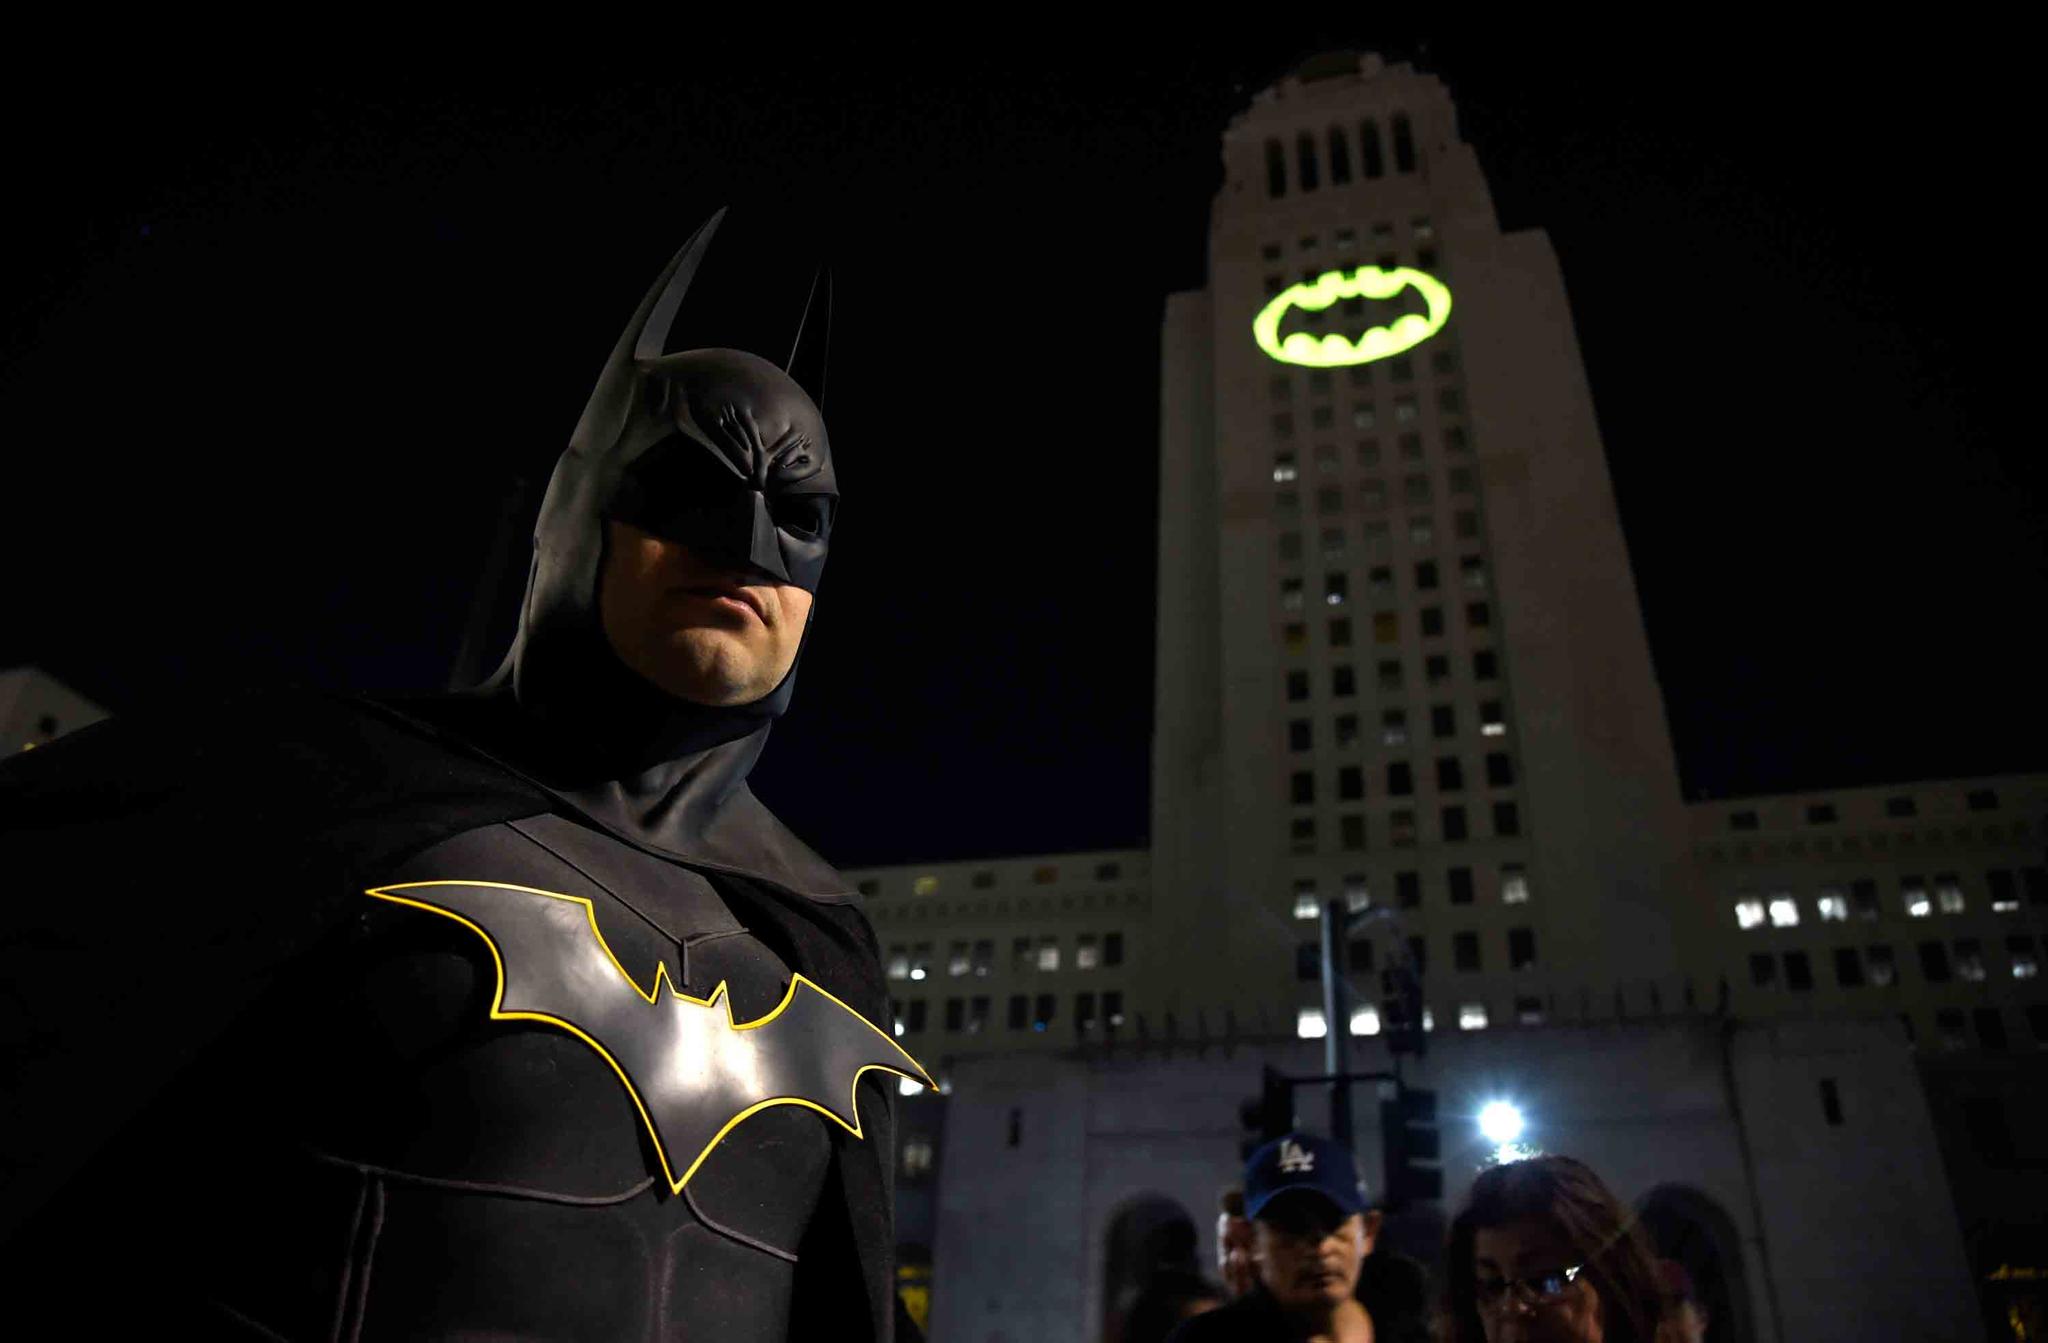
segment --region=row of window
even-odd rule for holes
[[[1395,397],[1391,405],[1391,422],[1397,425],[1414,424],[1420,419],[1421,402],[1412,394]],[[1359,402],[1351,406],[1347,424],[1353,429],[1374,430],[1380,425],[1378,408],[1373,403]],[[1464,392],[1454,385],[1437,388],[1434,399],[1438,410],[1446,414],[1458,414],[1465,409]],[[1308,415],[1308,429],[1329,431],[1337,428],[1336,408],[1327,404],[1310,407]],[[1273,412],[1270,418],[1271,432],[1276,439],[1292,439],[1296,429],[1296,413],[1290,410]]]
[[[1477,716],[1480,736],[1488,738],[1505,737],[1507,730],[1504,703],[1497,700],[1480,701]],[[1429,718],[1432,738],[1447,741],[1459,735],[1457,707],[1449,702],[1430,705]],[[1330,667],[1330,695],[1338,700],[1356,698],[1358,691],[1355,667],[1347,663]],[[1376,668],[1376,687],[1381,695],[1400,694],[1403,689],[1402,663],[1397,659],[1380,660]],[[1381,710],[1381,732],[1383,744],[1398,744],[1394,738],[1406,741],[1407,715],[1406,708]],[[1310,672],[1305,669],[1292,669],[1284,674],[1285,699],[1290,703],[1306,702],[1311,697]],[[1339,746],[1356,742],[1358,729],[1356,715],[1339,715],[1335,720],[1335,739]]]
[[[1319,1007],[1301,1007],[1296,1012],[1296,1036],[1305,1039],[1323,1039],[1328,1033],[1325,1012]],[[1484,1001],[1460,1002],[1456,1010],[1457,1027],[1461,1030],[1470,1031],[1487,1029],[1491,1023],[1489,1008]],[[1354,1008],[1350,1016],[1350,1034],[1354,1036],[1373,1036],[1381,1033],[1383,1025],[1378,1007],[1367,1005]],[[1541,1025],[1546,1017],[1543,999],[1533,995],[1521,995],[1513,999],[1513,1019],[1521,1025]],[[1433,1009],[1424,1007],[1422,1026],[1425,1031],[1434,1031],[1436,1024]]]
[[[1340,521],[1321,523],[1318,534],[1319,553],[1324,563],[1343,563],[1349,553],[1350,529],[1347,523]],[[1384,517],[1367,517],[1357,522],[1364,550],[1375,557],[1382,552],[1392,537],[1392,521]],[[1409,517],[1405,533],[1412,547],[1425,547],[1433,544],[1437,534],[1433,519],[1425,514]],[[1477,541],[1479,537],[1479,517],[1475,510],[1459,510],[1453,513],[1453,538],[1459,541]],[[1299,561],[1302,557],[1302,533],[1284,525],[1278,536],[1280,558],[1284,561]],[[1283,490],[1278,497],[1283,512],[1299,512],[1299,496]]]
[[[936,874],[922,874],[913,879],[910,892],[915,896],[924,897],[938,893],[942,885],[942,878]],[[1058,864],[1041,864],[1032,869],[1030,880],[1035,885],[1056,885],[1061,877]],[[1111,860],[1097,863],[1091,872],[1095,881],[1113,881],[1122,879],[1123,869],[1120,862]],[[996,889],[997,873],[991,869],[981,869],[971,873],[969,884],[973,890]],[[863,896],[873,897],[881,894],[881,882],[878,877],[859,880],[858,889]]]
[[[1930,985],[1958,981],[1985,983],[1992,975],[1983,943],[1977,938],[1958,938],[1952,944],[1934,939],[1916,944],[1921,978]],[[1889,987],[1898,982],[1899,967],[1892,948],[1886,944],[1871,944],[1864,947],[1842,946],[1831,951],[1837,986],[1844,988]],[[2035,939],[2029,934],[2013,934],[2006,939],[2006,969],[2011,979],[2030,980],[2039,976],[2040,958]],[[1814,988],[1813,968],[1807,952],[1800,950],[1782,952],[1783,985],[1791,990],[1803,992]],[[1771,987],[1780,983],[1780,954],[1757,952],[1749,957],[1750,981],[1755,987]]]
[[[1103,934],[1085,933],[1075,936],[1071,966],[1077,972],[1122,965],[1124,958],[1124,940],[1121,931]],[[1058,936],[1014,937],[1011,967],[1018,973],[1059,972],[1063,958],[1063,940]],[[996,943],[991,937],[977,940],[957,939],[951,942],[944,967],[948,977],[986,977],[992,973]],[[888,979],[922,981],[934,974],[933,943],[892,944],[884,961]]]
[[[1353,440],[1351,459],[1357,469],[1378,470],[1386,460],[1381,441],[1376,435]],[[1324,441],[1310,447],[1310,462],[1318,475],[1335,475],[1344,466],[1343,457],[1336,442]],[[1302,464],[1296,450],[1275,449],[1272,475],[1275,483],[1284,485],[1299,482]],[[1418,430],[1398,434],[1394,439],[1396,456],[1402,462],[1417,463],[1425,461],[1426,449],[1423,435]],[[1463,427],[1452,425],[1442,430],[1440,437],[1444,453],[1461,458],[1470,451],[1470,439]]]
[[[1369,512],[1382,512],[1392,507],[1410,508],[1431,505],[1434,501],[1432,476],[1427,472],[1416,472],[1404,476],[1400,483],[1401,498],[1392,499],[1389,481],[1378,478],[1365,479],[1357,487],[1357,504]],[[1477,473],[1472,467],[1454,466],[1446,471],[1447,488],[1452,496],[1469,497],[1478,495]],[[1319,515],[1342,514],[1346,509],[1345,490],[1336,484],[1322,484],[1315,489],[1315,507]],[[1299,472],[1292,452],[1282,450],[1275,454],[1274,481],[1284,484],[1298,480]],[[1281,505],[1283,511],[1300,507],[1298,499],[1294,505]]]
[[[1377,612],[1373,618],[1373,643],[1381,646],[1397,644],[1401,637],[1401,623],[1397,612]],[[1417,610],[1417,629],[1425,640],[1446,637],[1444,608],[1432,606]],[[1353,647],[1354,632],[1350,617],[1330,617],[1325,630],[1326,645],[1333,650]],[[1286,622],[1282,629],[1283,651],[1299,656],[1309,651],[1308,629],[1304,622]],[[1491,629],[1491,608],[1487,602],[1464,603],[1465,628],[1472,633]],[[1497,656],[1490,648],[1473,651],[1473,679],[1490,680],[1498,678]],[[1432,684],[1440,684],[1450,679],[1449,655],[1426,655],[1424,677]]]
[[[1945,915],[1966,913],[1970,902],[1958,873],[1939,873],[1930,884],[1925,876],[1909,875],[1899,877],[1899,900],[1902,913],[1911,918],[1928,918],[1938,910]],[[1995,869],[1984,872],[1984,886],[1990,909],[1995,913],[2013,913],[2019,910],[2023,890],[2028,904],[2048,908],[2048,867],[2029,867],[2018,870]],[[1880,915],[1878,883],[1873,879],[1857,879],[1844,886],[1823,886],[1812,901],[1819,922],[1845,922],[1852,916],[1872,921]],[[1735,903],[1736,921],[1740,929],[1798,927],[1803,917],[1803,902],[1788,889],[1761,894],[1740,894]]]
[[[1278,403],[1290,403],[1295,395],[1297,381],[1304,382],[1311,397],[1332,396],[1336,387],[1336,371],[1328,368],[1312,368],[1294,374],[1283,372],[1273,374],[1269,383],[1269,398]],[[1384,371],[1389,381],[1398,385],[1414,382],[1416,369],[1413,356],[1402,355],[1367,363],[1350,365],[1343,370],[1346,384],[1355,389],[1372,387],[1378,370]],[[1434,375],[1448,377],[1458,372],[1458,355],[1455,346],[1433,342],[1429,356],[1430,370]]]
[[[1524,864],[1504,862],[1499,869],[1499,889],[1502,902],[1509,905],[1527,904],[1530,899],[1530,884]],[[1394,875],[1394,902],[1400,909],[1418,909],[1424,902],[1423,873],[1417,870],[1403,870]],[[1450,905],[1473,905],[1475,901],[1474,870],[1468,866],[1453,866],[1445,869],[1445,887]],[[1294,883],[1293,912],[1298,920],[1315,920],[1321,916],[1321,897],[1317,880],[1303,877]],[[1373,899],[1368,877],[1363,874],[1346,874],[1339,883],[1346,911],[1354,913],[1369,907]]]
[[[2003,1012],[1996,1006],[1983,1006],[1966,1011],[1958,1008],[1941,1009],[1934,1015],[1938,1042],[1946,1049],[1968,1048],[1973,1026],[1977,1041],[1983,1048],[2003,1051],[2011,1046]],[[2048,1004],[2032,1004],[2023,1009],[2036,1046],[2048,1048]],[[1915,1034],[1910,1016],[1901,1016],[1910,1038]],[[2009,1162],[2010,1137],[2005,1142]],[[1988,1151],[1980,1150],[1979,1157],[1990,1155]]]
[[[1409,222],[1411,236],[1419,243],[1433,240],[1436,236],[1433,221],[1426,215],[1412,216]],[[1347,251],[1354,249],[1359,241],[1356,228],[1344,225],[1334,230],[1331,241],[1334,250]],[[1397,234],[1392,221],[1373,221],[1369,226],[1369,238],[1375,245],[1390,243]],[[1282,260],[1284,253],[1283,245],[1278,242],[1267,242],[1261,246],[1261,258],[1269,262]],[[1317,252],[1321,246],[1320,237],[1311,234],[1299,236],[1296,249],[1303,253]]]
[[[1389,565],[1375,565],[1368,568],[1365,591],[1375,603],[1391,603],[1398,599],[1393,567]],[[1351,600],[1350,575],[1341,569],[1324,573],[1319,604],[1328,607],[1343,606]],[[1443,568],[1436,558],[1413,561],[1411,569],[1412,590],[1419,593],[1441,591],[1443,584]],[[1480,555],[1459,556],[1457,570],[1459,582],[1466,590],[1484,591],[1487,585],[1486,564]],[[1286,612],[1301,612],[1306,604],[1305,580],[1298,576],[1286,576],[1279,581],[1280,608]],[[1491,615],[1482,607],[1479,613],[1483,620]]]
[[[1337,801],[1361,801],[1366,795],[1364,767],[1357,765],[1345,765],[1338,768],[1335,774]],[[1463,761],[1454,755],[1435,760],[1435,782],[1438,793],[1459,792],[1466,786]],[[1390,796],[1409,796],[1415,792],[1414,769],[1409,761],[1392,761],[1385,765],[1385,791]],[[1495,788],[1511,787],[1515,781],[1511,756],[1503,752],[1485,756],[1487,786]],[[1296,770],[1291,773],[1289,794],[1292,805],[1313,805],[1316,800],[1316,776],[1313,770]],[[1306,749],[1306,731],[1297,737],[1293,729],[1307,727],[1306,719],[1290,722],[1290,749]]]
[[[1325,168],[1330,186],[1348,185],[1353,179],[1351,141],[1346,126],[1330,126],[1321,137],[1305,129],[1295,137],[1292,186],[1299,192],[1315,191],[1321,186]],[[1357,168],[1363,180],[1372,180],[1386,176],[1387,167],[1378,120],[1368,117],[1357,124]],[[1391,116],[1390,133],[1393,172],[1410,174],[1418,169],[1412,124],[1407,113],[1396,113]],[[1267,139],[1265,153],[1268,196],[1277,200],[1289,193],[1289,158],[1283,140],[1277,137]]]
[[[1073,1012],[1076,1031],[1084,1035],[1100,1030],[1114,1030],[1126,1024],[1122,991],[1081,991],[1074,995]],[[949,1034],[980,1034],[990,1030],[992,999],[986,995],[946,997],[942,1006],[942,1029]],[[1033,995],[1013,994],[1007,998],[1006,1025],[1010,1031],[1046,1031],[1054,1022],[1059,998],[1050,992]],[[890,1001],[895,1035],[920,1034],[930,1027],[927,999],[915,998],[904,1001]]]
[[[1475,973],[1483,971],[1481,937],[1477,931],[1463,931],[1452,934],[1452,970],[1461,973]],[[1507,964],[1511,972],[1533,968],[1536,963],[1535,932],[1530,927],[1513,927],[1506,930]],[[1298,942],[1294,958],[1296,979],[1303,982],[1320,982],[1322,961],[1320,940]],[[1369,974],[1375,970],[1375,944],[1366,940],[1353,940],[1347,945],[1345,970],[1352,974]],[[1410,936],[1409,949],[1419,970],[1426,964],[1426,942],[1422,936]]]
[[[1473,832],[1471,816],[1464,805],[1447,805],[1439,808],[1439,842],[1455,843],[1481,838]],[[1397,809],[1388,812],[1386,842],[1395,849],[1415,847],[1422,842],[1415,810]],[[1367,817],[1355,812],[1337,816],[1337,849],[1346,852],[1364,852],[1369,849]],[[1295,854],[1312,854],[1320,851],[1317,819],[1312,816],[1296,816],[1289,820],[1289,850]],[[1518,804],[1513,801],[1498,801],[1491,803],[1492,838],[1517,838],[1521,833]]]
[[[1887,818],[1900,819],[1916,817],[1919,813],[1916,799],[1910,795],[1896,795],[1885,799],[1884,813]],[[1806,824],[1815,826],[1839,823],[1838,807],[1831,802],[1809,803],[1805,809]],[[1969,791],[1966,795],[1966,807],[1973,812],[1998,810],[2000,803],[1995,789],[1983,788]],[[1753,809],[1733,811],[1728,817],[1731,830],[1738,831],[1755,831],[1761,828],[1760,814]]]

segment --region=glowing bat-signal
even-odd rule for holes
[[[1340,271],[1325,272],[1312,282],[1297,284],[1274,297],[1252,322],[1258,346],[1274,360],[1302,366],[1327,368],[1364,364],[1405,352],[1435,334],[1447,321],[1453,303],[1448,288],[1429,274],[1406,266],[1387,270],[1366,265],[1347,275]],[[1424,297],[1428,315],[1407,313],[1387,325],[1371,327],[1355,342],[1343,335],[1296,332],[1281,340],[1278,333],[1282,319],[1292,307],[1321,312],[1337,301],[1351,298],[1390,299],[1412,286]]]

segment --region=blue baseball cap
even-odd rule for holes
[[[1358,1173],[1351,1152],[1331,1140],[1296,1131],[1256,1150],[1247,1162],[1244,1178],[1245,1215],[1254,1219],[1275,1196],[1296,1191],[1312,1191],[1331,1201],[1343,1214],[1365,1213],[1370,1207],[1365,1184]]]

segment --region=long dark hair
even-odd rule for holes
[[[1526,1220],[1545,1222],[1572,1246],[1599,1295],[1606,1343],[1651,1343],[1663,1307],[1654,1251],[1635,1219],[1586,1165],[1566,1156],[1542,1156],[1495,1165],[1478,1176],[1464,1209],[1452,1220],[1448,1236],[1446,1289],[1441,1308],[1440,1335],[1447,1343],[1485,1343],[1475,1289],[1474,1244],[1477,1231]]]

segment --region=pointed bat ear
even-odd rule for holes
[[[663,287],[642,322],[634,346],[634,360],[642,364],[661,357],[682,302],[709,246],[727,212],[721,207],[688,241],[670,264]]]
[[[816,274],[785,372],[804,389],[821,412],[823,408],[831,312],[831,278],[829,270],[821,266]]]

